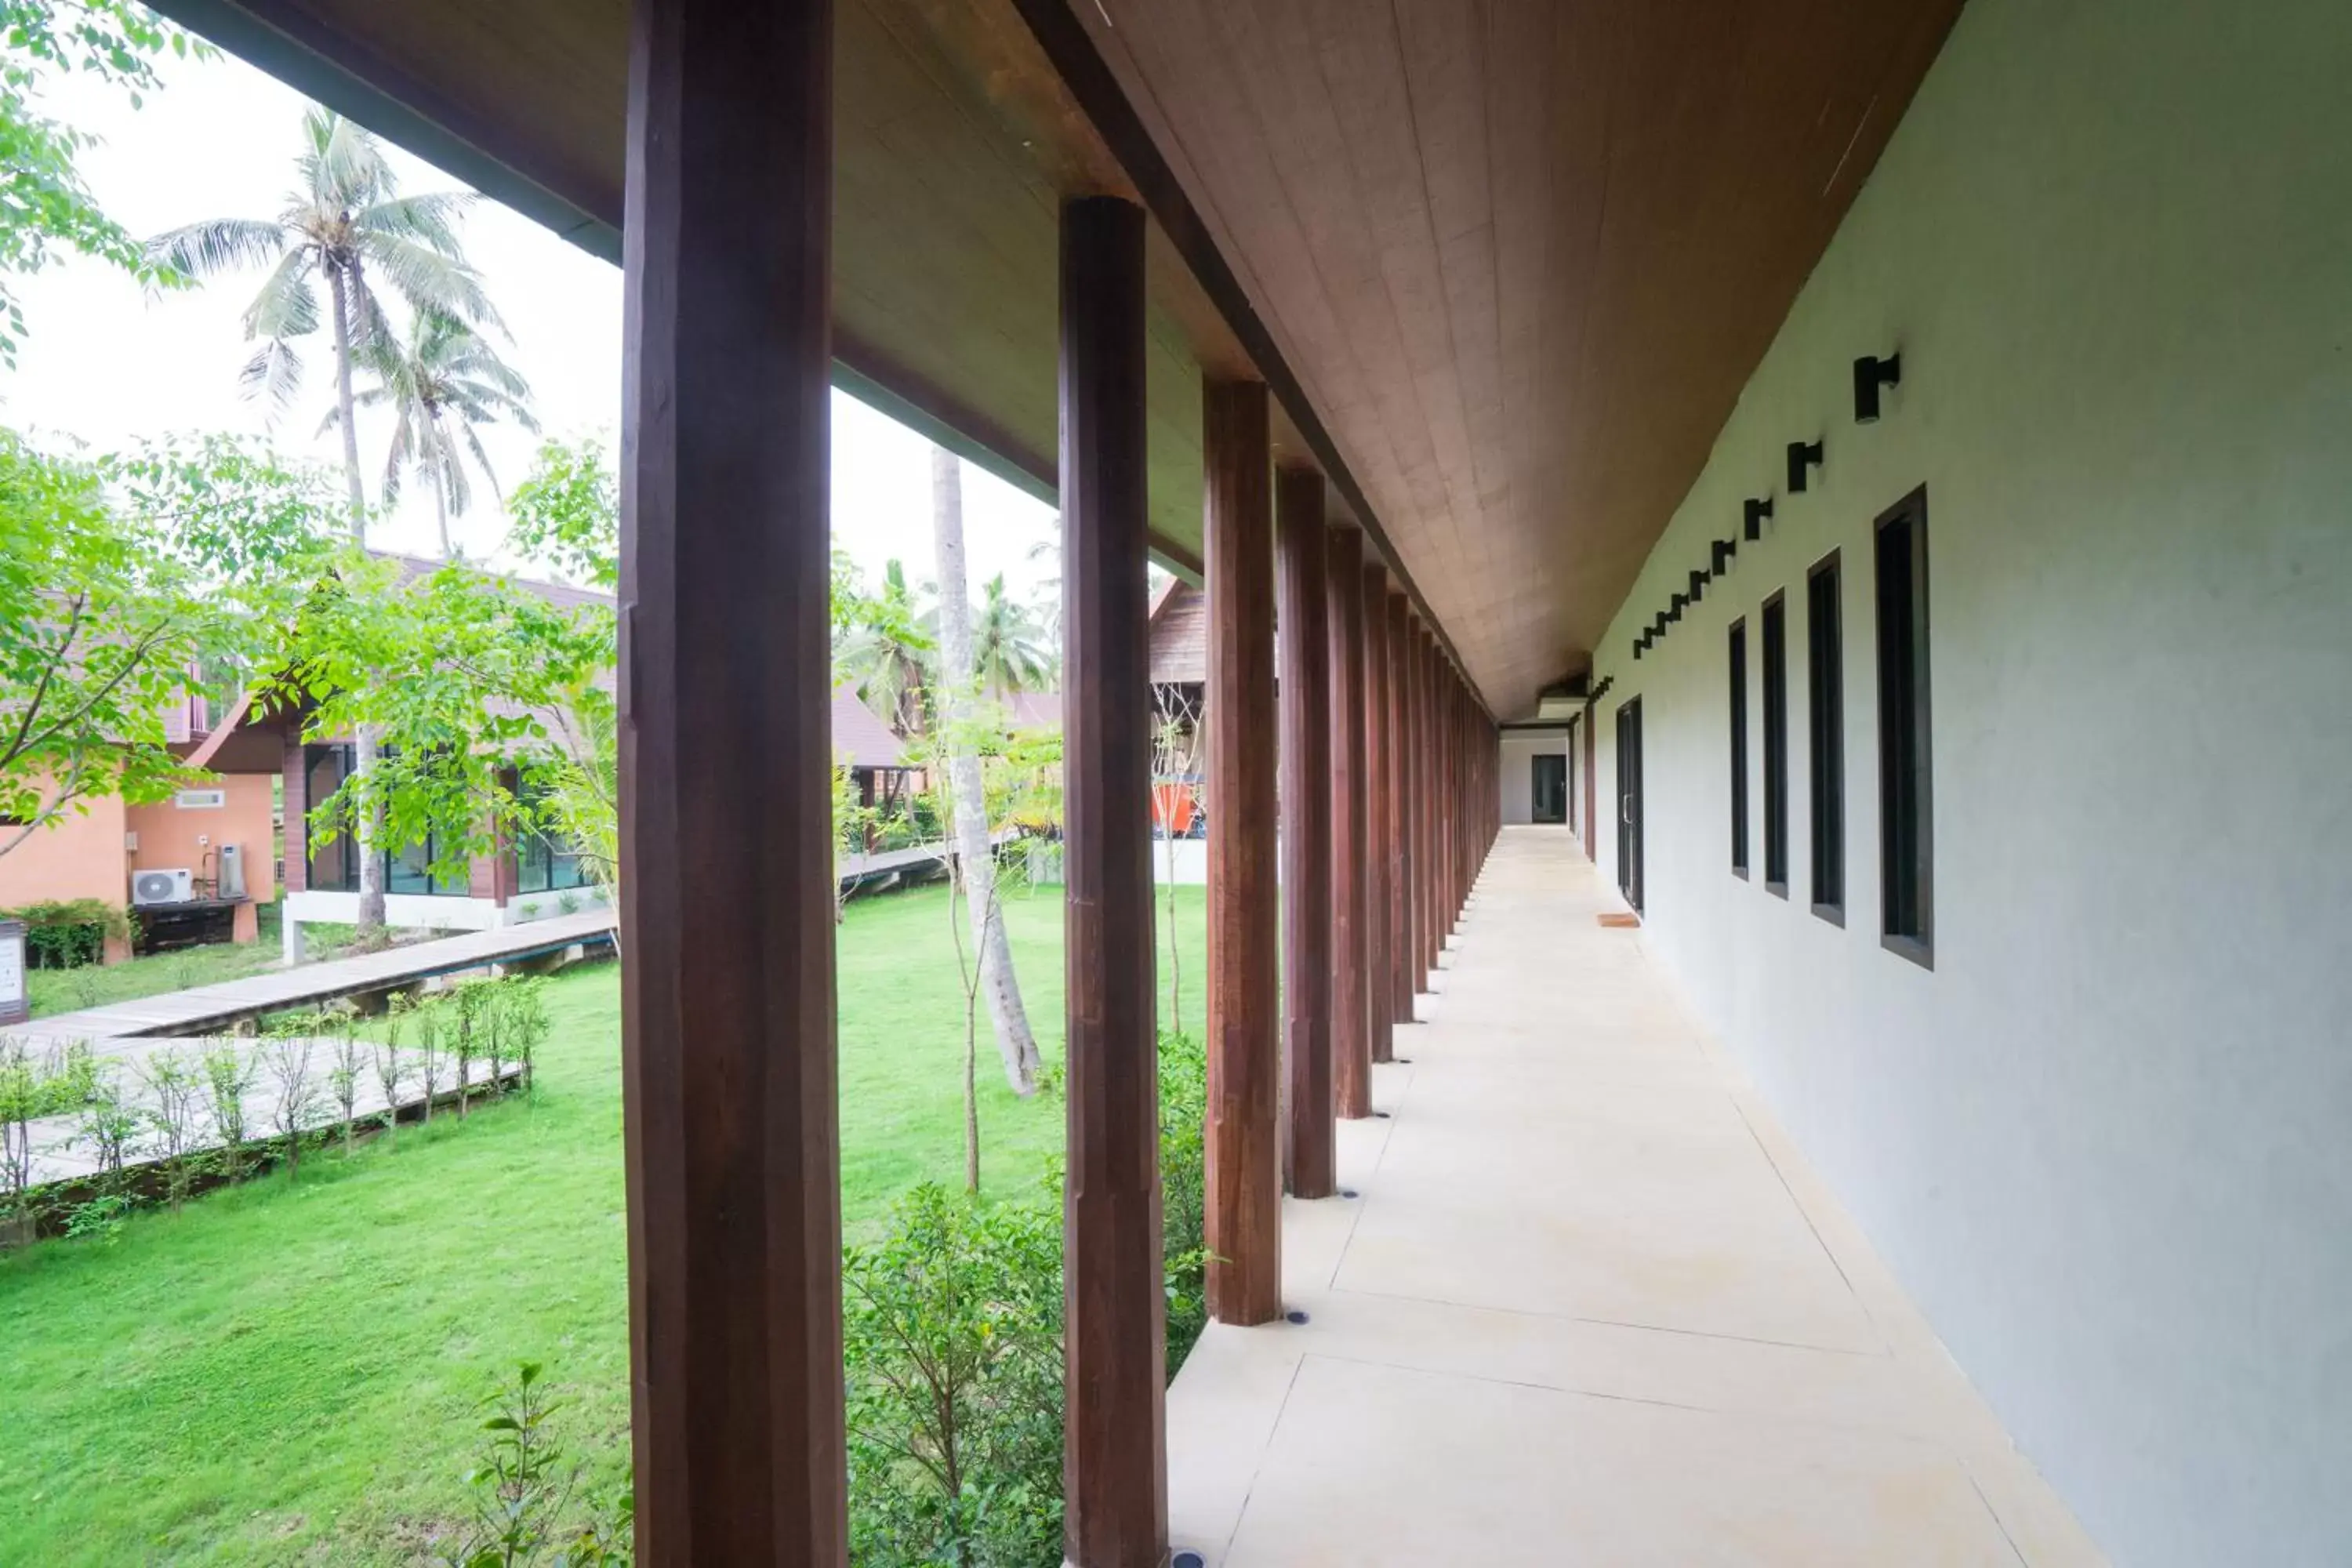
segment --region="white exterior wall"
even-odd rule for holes
[[[2011,1431],[2120,1563],[2352,1562],[2352,12],[2336,0],[1974,0],[1595,657],[1616,685],[1596,717],[1601,790],[1609,796],[1618,704],[1643,699],[1648,831],[1645,944],[1675,976],[1834,1186]],[[1927,970],[1880,948],[1872,521],[1922,482],[1928,488],[1936,967]],[[1847,924],[1839,930],[1807,909],[1805,569],[1834,547],[1843,561]],[[1791,899],[1763,889],[1759,605],[1788,593]],[[1630,642],[1755,495],[1778,495],[1768,534],[1639,662]],[[1726,628],[1748,618],[1751,881],[1729,873]],[[1877,426],[1852,422],[1851,361],[1900,349],[1904,379]],[[1806,496],[1780,496],[1784,443],[1826,436],[1828,464]]]
[[[1507,731],[1500,740],[1498,783],[1502,823],[1507,825],[1525,825],[1533,821],[1532,759],[1538,754],[1565,755],[1569,745],[1565,728],[1558,731],[1542,734]]]

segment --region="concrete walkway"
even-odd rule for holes
[[[1172,1541],[1229,1568],[1308,1568],[1319,1564],[2060,1564],[2100,1560],[2068,1512],[2020,1457],[1867,1246],[1720,1050],[1684,1014],[1633,931],[1601,929],[1595,917],[1616,903],[1564,828],[1510,827],[1491,857],[1425,1022],[1398,1031],[1399,1065],[1378,1069],[1375,1103],[1392,1119],[1342,1124],[1341,1179],[1358,1198],[1286,1205],[1286,1297],[1307,1324],[1209,1331],[1171,1389],[1169,1411]]]

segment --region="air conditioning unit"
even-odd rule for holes
[[[193,878],[190,869],[180,868],[141,871],[134,873],[132,883],[132,904],[142,907],[166,905],[190,901],[193,897]]]
[[[217,852],[217,895],[222,900],[235,901],[244,900],[247,895],[243,854],[240,845],[229,844],[221,846]]]

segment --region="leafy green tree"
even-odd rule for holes
[[[392,334],[373,279],[380,276],[417,310],[476,323],[498,320],[476,273],[464,260],[456,224],[474,196],[462,191],[403,196],[383,147],[371,133],[330,110],[306,110],[296,186],[275,218],[216,218],[182,226],[148,242],[149,260],[199,279],[266,265],[265,281],[245,313],[246,337],[260,345],[241,373],[247,389],[282,411],[300,392],[304,366],[295,343],[321,329],[318,285],[325,284],[336,382],[335,416],[341,429],[352,532],[362,541],[366,510],[355,425],[352,374],[362,350],[372,352]]]
[[[347,547],[306,604],[289,638],[289,657],[263,684],[270,699],[307,706],[306,735],[331,737],[368,729],[384,741],[375,767],[352,774],[310,815],[313,833],[352,833],[361,822],[379,822],[387,846],[433,845],[433,875],[459,878],[473,857],[491,853],[520,828],[542,825],[529,799],[541,794],[562,742],[559,726],[589,699],[613,664],[614,616],[608,606],[566,607],[474,568],[451,563],[422,577],[404,580],[399,563]]]
[[[246,337],[261,344],[241,373],[246,388],[281,412],[299,395],[304,368],[295,343],[320,330],[318,283],[325,283],[336,388],[334,417],[341,426],[351,535],[363,545],[368,515],[358,448],[352,375],[358,352],[375,353],[392,334],[372,279],[379,274],[416,310],[478,323],[497,321],[475,271],[464,261],[456,226],[473,195],[460,192],[403,196],[383,148],[369,132],[332,111],[313,107],[305,112],[296,187],[277,218],[217,218],[183,226],[148,242],[150,261],[198,279],[263,265],[269,270],[245,315]],[[385,893],[377,823],[362,818],[354,830],[361,854],[359,942],[369,947],[383,940]],[[364,776],[376,766],[382,739],[364,726],[354,734],[354,773]]]
[[[361,363],[375,379],[354,397],[358,406],[386,405],[394,414],[394,426],[382,483],[382,500],[387,510],[397,503],[404,473],[413,470],[430,489],[435,504],[440,556],[454,559],[449,518],[467,511],[473,496],[466,464],[468,456],[497,491],[497,479],[477,428],[503,417],[535,432],[527,381],[504,363],[490,344],[466,323],[438,312],[420,311],[406,343],[387,333],[360,346]]]
[[[900,561],[887,562],[879,591],[858,603],[854,622],[839,631],[835,644],[835,665],[859,698],[902,739],[920,733],[926,722],[928,671],[932,642]]]
[[[1010,1087],[1023,1097],[1034,1092],[1041,1060],[998,907],[995,843],[983,780],[982,734],[1002,729],[1001,715],[983,712],[967,592],[959,458],[942,447],[932,447],[933,509],[939,587],[938,611],[939,755],[933,776],[947,782],[946,817],[952,826],[950,866],[967,898],[977,968],[968,976],[986,994],[992,1028]],[[971,1161],[976,1185],[976,1151]]]
[[[20,304],[5,286],[6,275],[38,270],[60,246],[112,263],[152,285],[177,285],[183,277],[152,259],[144,248],[100,207],[81,179],[75,159],[92,141],[88,134],[40,113],[35,101],[45,76],[76,72],[119,85],[136,108],[144,94],[160,87],[153,59],[167,50],[180,57],[206,50],[132,0],[0,0],[0,362],[13,366],[26,324]]]
[[[608,453],[597,439],[590,437],[572,442],[547,439],[535,454],[532,469],[509,498],[509,547],[521,557],[541,563],[587,586],[609,592],[618,584],[618,487]]]
[[[0,820],[18,825],[0,835],[0,856],[92,798],[116,794],[134,803],[163,798],[187,776],[166,743],[165,715],[189,696],[193,670],[207,658],[240,662],[257,658],[318,557],[317,513],[301,503],[307,480],[225,439],[190,449],[163,447],[104,463],[45,454],[0,429],[0,605],[20,607],[0,616]],[[110,479],[126,500],[120,508],[109,497]]]
[[[1003,574],[1000,573],[987,584],[972,627],[974,669],[982,690],[1000,700],[1020,693],[1050,689],[1057,676],[1057,661],[1044,623],[1034,609],[1009,597]]]

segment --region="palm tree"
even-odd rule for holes
[[[919,612],[901,563],[894,558],[886,564],[880,593],[863,604],[860,622],[846,632],[837,654],[842,670],[860,700],[902,738],[910,737],[924,729],[927,675],[932,643],[923,629],[924,616]]]
[[[529,386],[469,325],[442,313],[420,310],[406,346],[387,332],[360,350],[361,362],[376,380],[355,397],[357,406],[391,405],[396,420],[381,489],[387,509],[398,500],[404,470],[413,468],[433,490],[441,556],[453,559],[448,520],[467,510],[472,494],[465,459],[468,452],[496,493],[499,485],[476,428],[505,416],[533,433],[540,427],[528,405]]]
[[[1054,653],[1034,609],[1008,598],[1004,576],[1001,573],[985,585],[983,598],[972,631],[975,671],[982,689],[1001,700],[1021,692],[1040,690],[1051,685],[1055,674]]]
[[[473,197],[466,192],[403,196],[381,146],[369,132],[332,111],[313,106],[304,112],[304,146],[297,157],[298,184],[276,219],[219,218],[185,226],[147,242],[152,262],[197,279],[265,264],[269,272],[244,317],[247,338],[260,344],[239,376],[249,395],[267,396],[274,412],[282,412],[299,394],[303,366],[294,344],[321,326],[317,281],[326,282],[336,374],[335,418],[341,425],[352,541],[363,545],[366,509],[354,419],[353,354],[391,335],[370,274],[381,276],[415,308],[476,322],[497,320],[475,271],[464,262],[454,224]],[[366,811],[356,825],[361,864],[358,935],[362,947],[382,942],[384,921],[383,869],[377,813]],[[374,770],[380,737],[363,726],[355,738],[353,775],[362,779]]]
[[[454,224],[474,196],[459,192],[403,196],[382,147],[369,132],[332,111],[312,106],[304,115],[305,146],[297,160],[299,183],[276,219],[221,218],[189,225],[148,241],[151,260],[199,279],[249,267],[268,266],[268,273],[244,317],[247,338],[260,344],[239,376],[248,395],[265,396],[281,413],[299,394],[304,366],[294,344],[321,325],[316,283],[322,279],[328,290],[337,387],[335,415],[341,427],[353,537],[363,536],[365,504],[354,422],[352,375],[355,355],[391,335],[370,278],[379,275],[415,308],[465,321],[494,322],[497,319],[476,274],[463,258]]]

